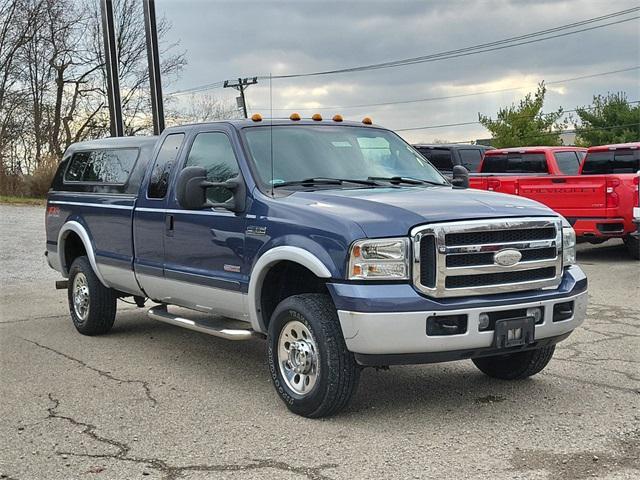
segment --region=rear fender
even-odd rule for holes
[[[66,265],[65,258],[65,242],[71,232],[73,232],[78,235],[82,242],[87,253],[88,258],[94,272],[102,284],[106,287],[108,286],[100,272],[97,266],[93,244],[93,243],[89,234],[85,227],[77,221],[73,220],[72,221],[68,221],[62,226],[58,235],[58,254],[63,276],[67,278],[69,274],[68,270],[70,266]]]

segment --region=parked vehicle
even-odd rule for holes
[[[450,179],[452,176],[453,167],[457,165],[462,165],[471,173],[479,171],[482,160],[486,151],[494,149],[493,147],[481,145],[469,144],[417,144],[413,147],[417,150],[426,158],[442,173]]]
[[[470,178],[470,187],[526,197],[544,204],[565,217],[572,225],[579,239],[593,243],[601,243],[611,238],[623,238],[632,257],[638,259],[637,227],[634,221],[634,209],[638,204],[638,174],[633,173],[638,167],[638,144],[590,147],[580,168],[576,170],[577,175],[561,175],[575,169],[575,156],[581,154],[581,150],[574,147],[555,147],[494,150],[487,153],[481,167],[481,174]]]
[[[269,370],[277,393],[292,412],[312,418],[334,414],[346,406],[355,390],[361,367],[471,359],[488,376],[509,380],[522,379],[540,372],[552,358],[556,343],[566,338],[586,318],[587,278],[575,261],[575,235],[570,225],[550,209],[527,199],[451,186],[425,159],[393,132],[374,125],[353,122],[291,119],[266,121],[255,115],[252,120],[222,122],[167,128],[159,138],[117,138],[73,144],[66,152],[48,195],[46,221],[48,263],[65,277],[56,287],[67,288],[71,318],[78,332],[87,335],[106,334],[114,324],[117,297],[133,297],[141,307],[147,298],[157,303],[147,311],[153,319],[232,340],[267,337]],[[175,305],[210,315],[207,320],[175,311]]]

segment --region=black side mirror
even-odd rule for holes
[[[223,208],[235,212],[241,212],[245,210],[246,190],[245,185],[241,175],[224,182],[211,182],[207,180],[206,172],[205,168],[197,166],[191,166],[183,169],[178,176],[176,187],[176,194],[178,202],[183,208],[191,210],[198,210],[206,208]],[[207,200],[207,189],[216,187],[226,189],[232,192],[232,196],[228,201],[220,203],[214,203]]]
[[[452,186],[459,188],[469,188],[469,172],[464,166],[460,165],[454,165],[452,172]]]

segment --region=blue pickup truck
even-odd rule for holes
[[[172,127],[158,137],[111,138],[74,144],[65,153],[48,195],[46,219],[48,263],[63,276],[56,287],[67,290],[71,317],[78,332],[87,335],[105,334],[113,326],[118,298],[132,297],[140,307],[153,302],[147,314],[153,319],[232,340],[266,337],[270,372],[277,393],[293,413],[308,417],[330,416],[346,406],[355,391],[361,368],[469,359],[488,376],[509,380],[526,378],[541,371],[551,359],[556,343],[566,338],[586,317],[587,279],[575,261],[575,236],[570,224],[545,206],[524,198],[464,188],[464,182],[448,182],[422,155],[391,131],[372,124],[320,118],[265,120],[256,115],[252,119]]]

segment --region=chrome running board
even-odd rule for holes
[[[166,323],[202,333],[230,340],[246,340],[255,335],[260,335],[252,329],[233,328],[236,321],[217,318],[210,318],[199,320],[193,320],[176,315],[168,312],[166,304],[152,307],[147,311],[150,318]]]

